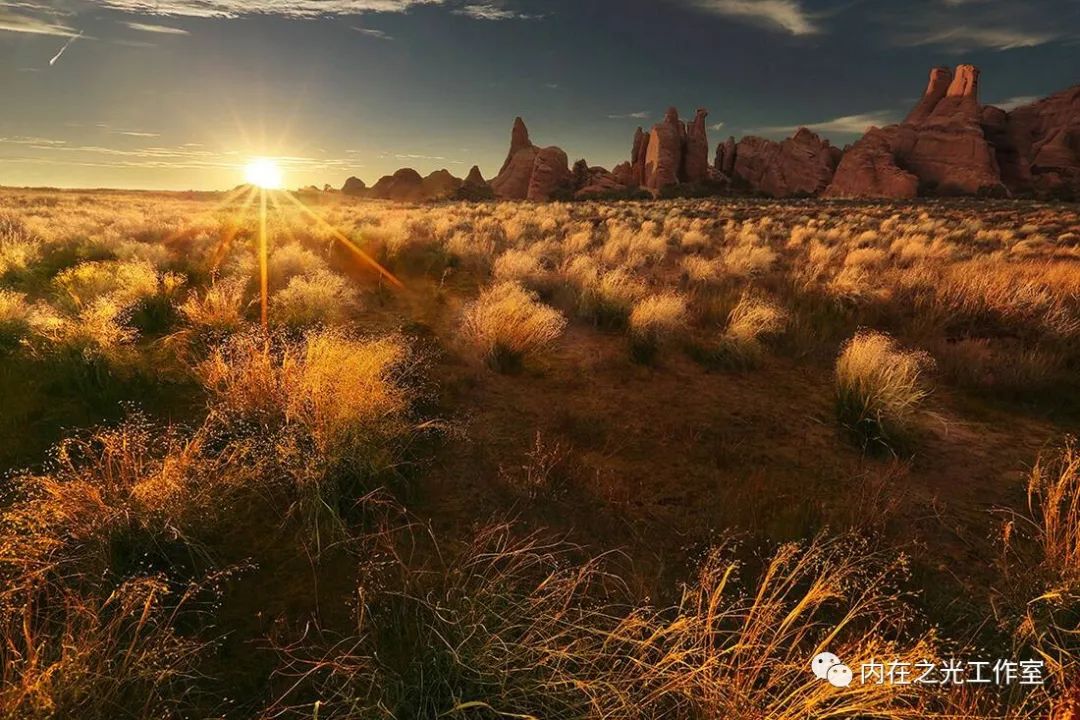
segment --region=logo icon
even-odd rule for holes
[[[814,674],[819,680],[826,680],[833,686],[839,688],[848,687],[852,682],[853,674],[850,668],[843,663],[837,655],[827,652],[822,652],[812,659],[811,667]]]

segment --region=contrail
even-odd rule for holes
[[[83,36],[83,31],[80,31],[77,35],[70,37],[68,41],[64,44],[56,54],[49,62],[49,66],[53,66],[57,62],[72,43],[76,40]]]

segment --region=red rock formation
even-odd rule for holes
[[[792,138],[777,142],[757,137],[745,137],[736,144],[733,138],[718,147],[717,161],[721,168],[728,168],[726,175],[731,178],[736,187],[773,197],[810,196],[822,193],[832,180],[839,158],[839,151],[828,142],[805,128],[800,128]]]
[[[515,120],[512,132],[510,150],[497,176],[491,181],[491,186],[498,199],[523,200],[527,197],[533,169],[539,149],[531,143],[527,129],[522,119],[518,116]]]
[[[844,153],[831,183],[824,193],[825,197],[858,197],[907,199],[917,197],[919,188],[919,178],[897,166],[892,148],[892,140],[888,133],[878,128],[871,128],[858,142]]]
[[[698,109],[694,119],[687,128],[682,170],[681,181],[695,183],[705,182],[708,178],[709,164],[708,160],[709,146],[706,129],[706,119],[709,113],[704,109]]]
[[[423,179],[423,190],[425,199],[445,199],[451,197],[461,186],[463,181],[452,175],[449,171],[442,169],[431,173]]]
[[[646,134],[641,127],[638,127],[635,133],[632,150],[631,159],[631,171],[632,169],[631,181],[634,185],[641,186],[645,184],[645,175],[646,155],[650,138],[650,134]]]
[[[985,108],[983,115],[984,129],[994,143],[1005,184],[1015,193],[1045,195],[1074,199],[1080,198],[1080,84],[1031,104],[1014,109],[1002,121],[1001,111],[996,108]]]
[[[558,147],[552,146],[538,150],[530,178],[526,198],[527,200],[540,202],[563,197],[568,197],[571,192],[572,178],[568,165],[568,158],[565,152]]]
[[[676,108],[669,108],[663,121],[655,125],[649,135],[645,149],[645,161],[643,181],[642,185],[654,194],[666,187],[678,184],[682,172],[686,131],[685,125],[680,121]]]
[[[356,177],[349,177],[346,181],[342,188],[341,192],[346,195],[353,196],[361,196],[365,195],[367,191],[367,187],[363,180]]]
[[[378,199],[411,202],[419,201],[425,199],[423,184],[423,179],[418,172],[410,168],[401,168],[392,175],[382,177],[369,191],[369,196]]]
[[[952,68],[942,66],[931,69],[930,79],[926,90],[921,100],[904,121],[906,123],[918,124],[927,120],[936,106],[946,95],[953,78]]]
[[[590,167],[584,159],[575,162],[572,172],[573,178],[574,198],[583,199],[615,195],[623,193],[633,184],[624,182],[615,172],[609,172],[601,167]],[[615,168],[624,172],[630,167],[627,162]]]
[[[852,146],[840,163],[835,178],[825,194],[832,197],[865,196],[910,197],[910,175],[916,177],[916,190],[935,194],[998,195],[1007,193],[1002,183],[995,150],[988,141],[981,124],[982,114],[977,97],[979,71],[972,65],[960,65],[942,97],[941,88],[948,75],[940,68],[933,69],[925,96],[903,124],[871,130]]]
[[[733,174],[736,154],[736,142],[734,136],[730,136],[726,141],[718,145],[716,154],[715,165],[715,169],[730,178]]]
[[[570,195],[571,180],[566,153],[554,146],[541,149],[532,144],[526,127],[522,119],[517,117],[512,131],[510,151],[497,177],[490,182],[497,199],[544,201],[551,199],[555,195]]]
[[[483,177],[479,167],[474,165],[465,179],[453,195],[454,199],[465,201],[481,201],[494,199],[494,192],[490,186]]]

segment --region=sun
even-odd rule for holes
[[[283,185],[283,174],[281,169],[273,159],[267,158],[256,158],[247,164],[245,171],[246,182],[264,189],[280,189]]]

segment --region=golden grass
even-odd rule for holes
[[[561,336],[566,326],[566,319],[556,310],[537,301],[536,296],[516,283],[504,282],[484,290],[478,299],[465,308],[462,323],[463,334],[492,368],[502,371],[516,369],[525,358],[546,351]]]
[[[836,392],[838,413],[841,420],[865,441],[889,444],[900,440],[912,430],[916,411],[929,394],[923,376],[930,362],[926,353],[902,350],[890,336],[875,332],[860,332],[845,344],[836,363]]]

